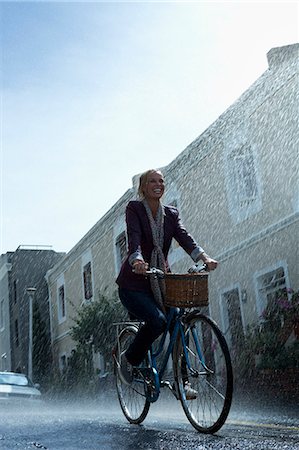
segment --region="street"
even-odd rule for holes
[[[203,435],[194,430],[185,417],[180,403],[171,398],[162,398],[150,408],[149,414],[142,425],[130,425],[123,415],[114,394],[103,394],[93,401],[81,400],[56,401],[46,400],[42,406],[30,408],[7,406],[0,409],[0,450],[26,450],[39,448],[49,450],[159,450],[193,449],[200,450],[211,449],[220,450],[225,449],[284,450],[288,449],[299,450],[298,410],[294,407],[277,408],[267,404],[264,408],[241,401],[234,402],[227,422],[216,435]]]

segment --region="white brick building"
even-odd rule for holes
[[[210,312],[227,336],[230,345],[235,345],[236,338],[241,339],[248,324],[259,320],[259,316],[267,302],[267,295],[280,287],[287,286],[299,290],[298,270],[299,266],[298,244],[299,240],[298,113],[299,98],[298,67],[299,44],[271,49],[268,54],[269,69],[202,134],[163,170],[166,180],[165,203],[176,203],[187,228],[208,253],[220,261],[218,270],[210,275]],[[125,224],[124,213],[127,202],[135,197],[137,176],[133,180],[133,185],[48,275],[48,280],[51,305],[52,340],[56,364],[64,365],[74,345],[69,335],[74,310],[71,303],[79,305],[88,298],[95,298],[99,292],[110,292],[116,289],[115,280],[125,242]],[[192,264],[190,258],[174,245],[170,256],[171,270],[183,272]]]

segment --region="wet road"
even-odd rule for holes
[[[151,450],[174,450],[178,449],[189,450],[223,449],[258,450],[299,450],[299,432],[297,411],[293,408],[273,409],[268,405],[263,409],[240,402],[233,404],[232,410],[227,422],[216,435],[203,435],[194,430],[185,417],[179,403],[172,399],[163,399],[152,406],[142,426],[130,425],[125,419],[114,397],[104,397],[92,402],[81,401],[57,402],[47,401],[41,407],[28,409],[11,407],[1,408],[0,415],[0,450],[28,449],[65,450]]]

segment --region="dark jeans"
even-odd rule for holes
[[[150,347],[153,342],[162,334],[166,327],[167,319],[164,313],[159,308],[152,294],[146,292],[142,292],[119,288],[119,297],[122,303],[129,312],[132,315],[138,319],[145,322],[145,324],[141,326],[133,342],[131,343],[126,352],[126,356],[129,362],[133,365],[137,365],[141,363]]]

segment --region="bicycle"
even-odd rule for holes
[[[166,285],[166,299],[165,304],[169,309],[167,325],[166,329],[161,337],[156,350],[153,345],[142,364],[133,368],[133,382],[127,385],[120,375],[120,355],[127,349],[142,323],[134,321],[128,321],[116,323],[117,341],[113,353],[115,368],[117,393],[121,408],[125,416],[130,423],[139,424],[144,421],[149,411],[150,405],[158,400],[161,388],[167,387],[181,403],[187,418],[196,430],[205,433],[215,433],[222,427],[226,420],[231,406],[233,390],[233,374],[230,356],[226,341],[216,322],[196,308],[208,305],[208,273],[205,266],[198,268],[196,274],[179,275],[175,274],[165,274],[157,269],[153,268],[147,272],[149,276],[164,276]],[[164,379],[168,362],[172,354],[174,382]],[[190,382],[197,393],[196,399],[186,400],[185,385]],[[169,341],[165,352],[166,337],[171,329]],[[163,358],[158,367],[157,357]]]

